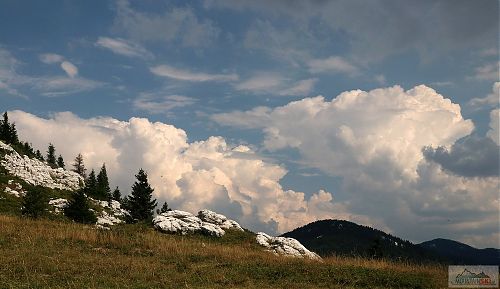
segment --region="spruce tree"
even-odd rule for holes
[[[47,154],[47,163],[52,166],[57,166],[55,152],[55,148],[53,144],[51,143],[50,142],[48,147]]]
[[[0,122],[0,139],[1,139],[8,143],[10,131],[10,125],[7,112],[5,112],[4,111],[3,118]]]
[[[105,200],[110,200],[111,198],[111,191],[109,186],[109,182],[106,169],[105,164],[103,164],[98,175],[97,174],[96,191],[96,195],[98,199]]]
[[[21,210],[22,214],[32,218],[37,218],[45,214],[45,212],[48,206],[48,198],[44,191],[39,187],[34,187],[33,189],[29,190],[23,198],[22,204],[22,208]]]
[[[59,155],[57,161],[57,166],[61,168],[65,168],[65,165],[62,155]]]
[[[164,202],[161,208],[162,209],[157,209],[156,212],[158,214],[164,213],[168,211],[172,211],[171,210],[168,206],[168,203],[166,202]]]
[[[68,204],[64,209],[64,214],[69,218],[75,221],[80,223],[91,224],[96,223],[97,219],[94,212],[90,211],[90,209],[87,198],[84,193],[84,189],[79,189],[73,193],[72,197]]]
[[[39,160],[43,162],[44,160],[44,158],[40,151],[41,150],[37,150],[35,154],[36,158]]]
[[[17,131],[14,123],[12,123],[11,125],[10,123],[8,134],[8,142],[11,144],[15,144],[19,143],[19,141]]]
[[[131,193],[126,202],[126,208],[129,212],[130,216],[127,221],[130,222],[146,221],[147,222],[152,220],[154,209],[157,206],[156,199],[152,199],[152,194],[154,190],[149,184],[146,172],[141,168],[136,176],[137,181],[133,184]]]
[[[88,196],[95,197],[96,197],[97,183],[96,177],[94,169],[92,169],[86,181],[85,192],[86,192]]]
[[[122,201],[121,197],[121,193],[118,186],[114,189],[114,190],[112,194],[112,199],[117,201],[120,202]]]
[[[75,157],[73,164],[72,163],[73,169],[71,170],[77,173],[85,179],[86,177],[86,169],[84,165],[83,155],[80,153]]]

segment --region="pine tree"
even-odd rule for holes
[[[9,121],[8,114],[7,112],[4,112],[2,121],[1,119],[0,122],[0,139],[9,144],[18,144],[19,142],[17,131],[13,122],[12,125]]]
[[[69,218],[75,221],[80,223],[91,224],[96,223],[97,219],[94,212],[90,211],[89,205],[83,189],[79,189],[73,193],[72,198],[64,209],[64,214]]]
[[[48,207],[48,203],[47,196],[44,192],[40,187],[34,187],[34,189],[27,191],[26,195],[23,197],[22,206],[21,210],[22,214],[32,218],[37,218],[43,215]]]
[[[98,175],[97,174],[96,191],[96,195],[98,199],[105,200],[110,200],[111,198],[111,191],[109,186],[109,182],[106,169],[105,164],[103,164]]]
[[[84,165],[83,155],[80,153],[75,157],[73,164],[72,163],[73,168],[72,172],[73,171],[77,173],[85,179],[86,177],[86,169]]]
[[[94,169],[92,169],[86,181],[85,191],[87,195],[92,197],[96,197],[97,183],[96,177]]]
[[[126,205],[126,209],[130,212],[130,216],[127,222],[151,221],[153,216],[153,211],[157,204],[156,199],[152,199],[152,194],[154,190],[148,182],[147,174],[145,173],[143,169],[140,169],[137,175],[135,176],[137,180],[133,185],[131,195],[127,198]]]
[[[117,201],[120,202],[122,201],[121,197],[121,193],[118,186],[114,189],[114,190],[112,194],[112,199]]]
[[[12,123],[11,125],[10,123],[8,134],[8,142],[11,144],[15,144],[19,143],[19,141],[17,131],[14,123]]]
[[[59,155],[58,159],[57,160],[57,166],[61,168],[65,168],[65,165],[62,155]]]
[[[168,203],[166,202],[164,202],[161,208],[162,209],[157,209],[156,212],[158,214],[164,213],[168,211],[169,211],[173,210],[168,207]]]
[[[40,151],[41,150],[37,150],[35,154],[36,158],[41,161],[44,161],[44,158]]]
[[[50,142],[48,147],[47,154],[47,163],[52,166],[57,166],[55,152],[55,148],[53,144],[51,143]]]
[[[0,139],[1,139],[8,143],[10,131],[10,125],[7,112],[4,112],[2,121],[1,119],[0,122]]]

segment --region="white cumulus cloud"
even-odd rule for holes
[[[325,174],[342,178],[342,190],[335,193],[349,200],[348,210],[353,213],[362,213],[369,216],[381,218],[396,233],[407,238],[417,240],[439,236],[465,240],[473,231],[466,229],[465,224],[475,224],[482,237],[481,245],[496,245],[496,240],[488,240],[485,233],[494,224],[498,224],[498,177],[472,178],[450,175],[438,165],[426,161],[422,153],[423,147],[428,146],[450,148],[455,142],[473,131],[475,125],[462,117],[460,107],[427,86],[421,85],[406,91],[397,86],[369,91],[355,90],[342,93],[330,101],[321,96],[294,101],[277,108],[259,107],[249,111],[239,111],[217,114],[212,117],[217,123],[244,128],[261,129],[264,135],[263,147],[271,151],[291,148],[298,151],[301,157],[299,161],[307,166],[321,170]],[[494,128],[489,135],[495,135]],[[449,227],[451,221],[455,226]]]
[[[500,82],[496,81],[493,86],[492,91],[492,92],[485,97],[481,98],[474,98],[469,101],[467,104],[473,108],[489,107],[493,106],[498,106],[500,103]]]
[[[288,172],[283,167],[263,160],[247,146],[229,146],[222,137],[211,137],[203,141],[188,143],[186,132],[171,125],[140,118],[131,118],[128,122],[106,117],[83,119],[69,112],[57,113],[46,119],[21,111],[11,111],[10,116],[16,124],[21,138],[32,142],[35,147],[43,150],[49,142],[54,144],[58,153],[64,155],[67,165],[79,153],[83,154],[87,168],[98,168],[104,162],[113,185],[120,185],[122,192],[128,193],[134,175],[141,166],[148,172],[150,181],[155,189],[155,196],[161,202],[167,200],[172,207],[192,211],[207,208],[214,209],[241,221],[242,224],[252,229],[264,230],[273,233],[286,231],[320,218],[342,217],[365,222],[371,222],[368,218],[358,215],[350,214],[343,203],[335,203],[331,194],[322,190],[307,198],[304,193],[291,190],[284,190],[278,181]]]

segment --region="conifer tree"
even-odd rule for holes
[[[52,166],[57,166],[55,152],[55,148],[53,144],[51,143],[50,142],[48,147],[47,154],[47,163]]]
[[[90,209],[87,198],[84,193],[84,189],[79,189],[73,193],[72,198],[64,209],[64,214],[69,218],[75,221],[80,223],[91,224],[96,223],[97,219],[94,212],[90,211]]]
[[[85,191],[87,195],[92,197],[96,197],[96,193],[97,183],[96,177],[94,169],[92,169],[86,181]]]
[[[61,168],[65,168],[65,165],[62,155],[59,155],[57,161],[57,166]]]
[[[118,186],[117,186],[114,190],[112,194],[112,199],[117,201],[120,202],[122,201],[121,194],[121,193]]]
[[[8,142],[11,144],[15,144],[19,143],[19,141],[17,131],[14,123],[11,123],[9,127],[8,138]]]
[[[75,157],[73,164],[72,163],[73,168],[72,171],[77,173],[85,179],[86,177],[86,169],[84,165],[83,155],[80,153]]]
[[[48,206],[48,200],[47,196],[44,192],[40,187],[35,187],[31,190],[27,191],[26,195],[23,197],[22,206],[21,210],[22,214],[32,218],[37,218],[45,214],[45,212]]]
[[[153,216],[154,208],[157,206],[156,199],[152,199],[152,194],[154,190],[149,184],[146,172],[141,168],[136,176],[136,181],[132,187],[132,191],[126,202],[126,209],[130,212],[130,216],[127,222],[151,221]]]
[[[4,112],[2,121],[1,119],[0,122],[0,139],[9,144],[18,144],[19,142],[17,131],[13,122],[12,125],[9,121],[8,114],[7,112]]]
[[[40,151],[41,150],[37,150],[35,154],[36,158],[41,161],[44,161],[44,158]]]
[[[98,199],[105,200],[110,200],[111,198],[111,191],[109,186],[109,182],[106,169],[105,164],[103,164],[98,175],[97,174],[96,191],[96,195]]]
[[[5,140],[3,141],[8,142],[9,138],[10,130],[10,125],[7,112],[4,112],[2,121],[1,119],[0,122],[0,139]]]
[[[162,209],[157,209],[156,212],[158,214],[164,213],[168,211],[172,211],[171,210],[168,206],[168,203],[166,202],[164,202],[161,208]]]

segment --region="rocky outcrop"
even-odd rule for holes
[[[294,257],[307,258],[317,260],[321,260],[321,257],[315,253],[310,251],[306,248],[298,241],[296,239],[283,237],[273,237],[261,232],[258,232],[256,238],[258,244],[266,248],[266,250],[271,252],[277,255],[289,256]]]
[[[226,229],[233,229],[241,231],[243,231],[243,229],[237,222],[233,220],[227,219],[227,217],[221,214],[216,213],[212,211],[208,210],[205,209],[198,212],[198,218],[200,218],[203,222],[210,223],[216,225],[225,230]]]
[[[21,156],[9,146],[0,141],[0,148],[7,152],[4,157],[4,159],[0,161],[0,164],[11,174],[19,178],[32,185],[38,185],[54,189],[71,190],[77,190],[84,181],[82,177],[77,173],[59,168],[56,169],[52,168],[47,164],[36,159],[30,159],[27,155]]]
[[[227,229],[234,229],[244,231],[237,222],[230,220],[225,216],[208,210],[203,210],[198,213],[198,217],[188,212],[177,210],[173,210],[157,215],[153,220],[153,224],[155,228],[163,232],[181,234],[183,235],[197,233],[218,237],[222,237]]]
[[[12,195],[16,197],[21,197],[25,196],[26,193],[23,189],[22,185],[18,183],[14,183],[14,181],[12,180],[8,180],[8,187],[7,185],[4,189],[4,192]]]
[[[93,209],[90,209],[96,213],[97,217],[96,227],[102,229],[110,229],[110,227],[120,223],[124,223],[124,216],[129,213],[121,208],[121,204],[115,200],[109,201],[104,201],[96,200],[92,198],[88,198],[91,203],[96,206],[100,206],[103,210],[99,212]],[[58,198],[49,200],[49,204],[51,207],[50,211],[56,214],[61,214],[66,206],[68,205],[68,200],[63,198]]]
[[[108,229],[112,226],[117,224],[124,223],[124,217],[129,213],[125,209],[121,208],[121,204],[115,200],[107,201],[103,201],[95,200],[90,198],[93,202],[99,204],[103,208],[102,212],[98,214],[97,219],[96,226],[101,229]]]
[[[67,205],[68,204],[68,200],[63,198],[56,198],[58,199],[53,199],[49,200],[49,205],[51,205],[54,209],[54,213],[58,214],[62,213],[64,209]]]

